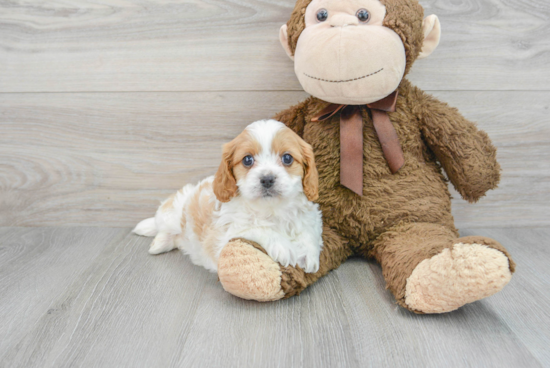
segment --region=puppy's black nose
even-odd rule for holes
[[[261,178],[260,181],[263,187],[267,189],[272,187],[274,185],[275,181],[275,176],[271,175],[266,175]]]

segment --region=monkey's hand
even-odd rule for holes
[[[451,182],[464,199],[470,202],[477,202],[488,190],[496,188],[500,178],[500,166],[496,160],[496,149],[485,132],[478,129],[474,123],[467,120],[454,108],[417,89],[418,100],[421,104],[418,108],[421,131],[426,142],[446,172]]]

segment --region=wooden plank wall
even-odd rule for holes
[[[278,43],[278,29],[287,19],[293,6],[293,0],[216,0],[108,1],[62,0],[39,2],[17,0],[0,3],[0,226],[38,226],[83,225],[125,227],[153,214],[159,200],[186,183],[213,173],[219,163],[220,145],[233,137],[249,122],[268,117],[306,97],[293,72],[293,66]],[[415,64],[410,79],[418,86],[455,106],[489,133],[499,149],[498,156],[504,171],[501,186],[474,206],[458,198],[453,201],[458,227],[544,226],[550,224],[550,124],[548,116],[550,103],[550,3],[546,0],[421,0],[427,14],[439,15],[444,33],[439,47],[432,56]]]

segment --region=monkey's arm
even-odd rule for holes
[[[311,99],[307,99],[298,104],[280,112],[272,118],[282,122],[294,131],[301,137],[303,137],[303,133],[306,122],[306,118],[308,105]]]
[[[477,202],[488,190],[496,188],[500,178],[500,166],[496,160],[496,150],[487,134],[483,131],[478,129],[474,123],[464,118],[456,109],[417,89],[417,100],[420,104],[418,111],[421,129],[424,139],[443,167],[453,185],[463,198],[470,202]]]

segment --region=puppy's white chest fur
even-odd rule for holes
[[[258,204],[252,204],[240,198],[236,198],[222,207],[218,213],[217,225],[227,227],[225,243],[234,238],[243,238],[260,244],[272,258],[285,266],[297,264],[308,272],[317,272],[319,265],[318,259],[322,245],[322,226],[321,213],[317,204],[308,201],[304,194],[300,194],[293,198],[275,199]]]

